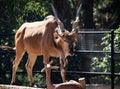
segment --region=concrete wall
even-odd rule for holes
[[[111,86],[109,85],[95,84],[87,84],[86,87],[86,89],[111,89]],[[120,86],[115,86],[115,89],[120,89]]]

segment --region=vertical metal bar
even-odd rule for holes
[[[114,30],[111,30],[111,89],[114,89],[114,65],[115,67],[114,63],[115,65],[114,60]]]

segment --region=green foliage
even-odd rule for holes
[[[119,22],[120,16],[119,18],[120,14],[120,10],[119,12],[120,8],[120,4],[119,6],[120,0],[94,0],[95,4],[94,2],[94,9],[93,7],[94,13],[93,12],[94,17],[94,21],[97,28],[111,28],[115,29],[119,27],[120,21]]]
[[[26,5],[25,5],[23,10],[22,11],[21,17],[20,15],[18,18],[18,23],[20,24],[26,21],[30,22],[33,21],[42,20],[48,13],[47,8],[45,6],[46,3],[44,1],[44,5],[43,2],[38,3],[40,2],[31,1],[29,2],[27,2]]]
[[[91,71],[96,72],[110,72],[110,62],[107,61],[109,60],[104,57],[102,58],[93,57],[95,58],[92,58],[91,63],[91,67],[92,65]]]
[[[114,51],[116,52],[120,52],[120,33],[119,35],[120,31],[120,27],[114,31],[115,33],[114,37],[115,35],[114,40]],[[108,34],[106,36],[101,39],[103,40],[102,45],[104,45],[105,46],[103,50],[106,51],[111,51],[111,43],[110,45],[111,41],[111,36],[112,35]]]
[[[45,87],[46,85],[46,83],[45,76],[44,76],[41,74],[38,73],[34,75],[34,80],[36,84],[37,82],[38,87]]]
[[[120,55],[119,56],[120,48],[120,26],[119,28],[114,30],[115,34],[114,35],[114,52],[119,54],[114,54],[115,66],[115,71],[116,73],[120,73],[119,68],[120,68],[119,64],[120,66],[120,59],[119,61]],[[111,36],[112,35],[108,34],[103,38],[103,40],[102,44],[105,46],[103,50],[106,51],[111,51],[111,43],[110,45],[111,40]],[[107,59],[111,57],[110,53],[106,53],[106,56],[105,56]]]
[[[27,73],[23,74],[17,74],[16,79],[16,84],[18,85],[29,86],[29,82],[28,78]],[[34,75],[34,83],[39,87],[45,87],[46,85],[45,76],[43,74],[37,73]]]
[[[110,61],[111,57],[111,53],[108,52],[111,52],[111,34],[107,34],[102,38],[103,42],[100,44],[104,45],[103,51],[105,52],[105,56],[101,57],[96,57],[92,58],[91,65],[91,71],[98,72],[111,72],[111,59]],[[119,53],[120,51],[120,27],[117,29],[115,29],[114,40],[114,49],[115,53]],[[119,68],[120,70],[120,62],[119,58],[120,60],[120,55],[118,54],[114,54],[115,66],[115,71],[114,69],[115,73],[120,73]],[[107,76],[105,77],[105,81],[110,82],[110,78],[111,77]],[[120,80],[118,77],[115,77],[115,83],[117,84]],[[98,78],[100,78],[99,76]]]
[[[1,45],[9,45],[13,46],[14,45],[14,35],[16,31],[21,25],[22,24],[27,21],[28,22],[39,20],[41,20],[47,15],[49,10],[47,6],[47,1],[44,1],[38,2],[34,0],[7,0],[8,1],[4,0],[1,0],[0,3],[0,9],[1,7],[0,11],[1,15],[0,22],[0,36],[2,35],[7,37],[4,37],[0,38],[0,41]],[[11,39],[10,41],[8,40]],[[11,41],[12,39],[13,41]]]

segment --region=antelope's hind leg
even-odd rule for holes
[[[30,86],[33,87],[34,85],[34,81],[32,71],[34,65],[36,61],[37,56],[34,54],[28,54],[28,58],[27,62],[25,66],[27,71],[29,82],[30,80]]]
[[[18,68],[18,66],[25,52],[22,48],[16,48],[16,56],[14,61],[13,62],[12,77],[11,84],[11,85],[15,84],[16,74],[16,72]]]

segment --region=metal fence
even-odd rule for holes
[[[114,89],[114,82],[115,76],[120,76],[120,74],[119,73],[115,73],[114,69],[115,71],[115,65],[114,54],[117,54],[115,53],[119,54],[120,52],[115,52],[114,49],[114,42],[115,34],[120,34],[120,33],[115,33],[113,29],[110,31],[81,31],[77,33],[82,34],[107,34],[105,33],[110,34],[111,34],[111,51],[97,51],[93,50],[95,51],[87,50],[77,50],[77,52],[88,52],[86,53],[90,52],[97,53],[95,52],[101,53],[105,53],[106,52],[111,53],[111,72],[109,73],[93,72],[82,72],[86,74],[97,75],[110,75],[111,77],[111,89]]]
[[[120,33],[115,33],[114,30],[106,31],[98,31],[94,30],[96,31],[91,30],[93,31],[90,30],[88,31],[78,31],[79,36],[81,34],[111,34],[111,51],[96,50],[88,50],[80,49],[76,50],[76,53],[110,53],[111,55],[111,72],[103,73],[105,72],[90,72],[84,71],[86,72],[76,71],[67,71],[68,75],[70,73],[82,74],[87,75],[95,75],[93,76],[100,75],[107,75],[111,76],[111,89],[114,89],[115,85],[114,86],[115,76],[120,76],[120,74],[119,73],[115,73],[115,64],[114,55],[116,54],[120,54],[119,52],[115,52],[114,49],[114,42],[115,34],[120,34]],[[40,71],[34,71],[34,73],[38,73]],[[7,71],[6,73],[11,73],[11,71]],[[5,55],[3,51],[3,54],[1,50],[1,53],[0,54],[1,54]],[[56,72],[60,72],[58,71],[53,71]],[[25,73],[23,72],[18,72],[21,73]]]

